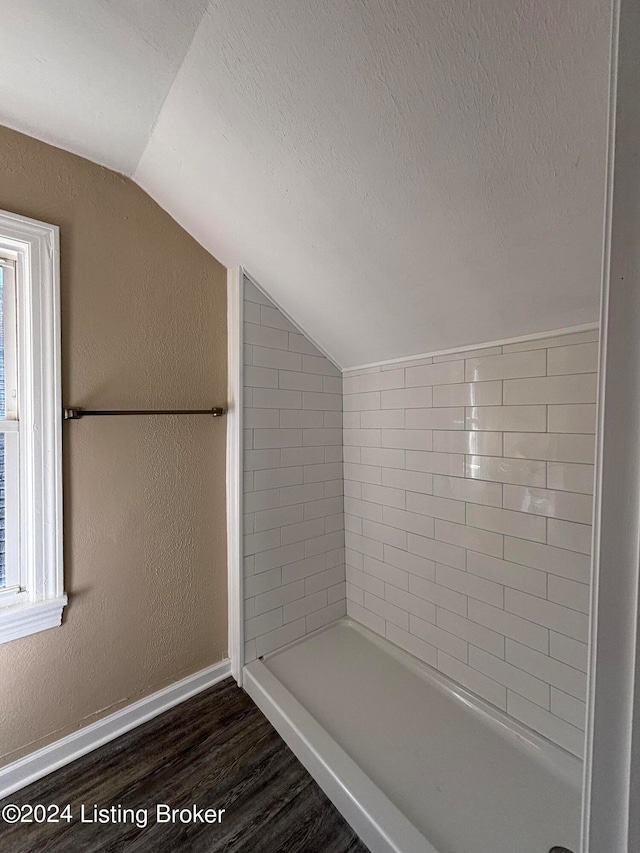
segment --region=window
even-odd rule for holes
[[[57,227],[0,211],[0,642],[6,642],[60,624],[66,597],[63,591],[62,558],[62,495],[58,231]]]

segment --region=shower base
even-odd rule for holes
[[[397,647],[347,617],[243,668],[245,689],[373,853],[546,853],[556,845],[578,852],[581,798],[581,762]]]

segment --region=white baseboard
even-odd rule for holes
[[[230,660],[225,660],[195,673],[99,720],[0,769],[0,799],[5,797],[112,740],[221,681],[231,674]]]

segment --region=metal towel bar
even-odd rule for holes
[[[86,416],[110,416],[133,415],[185,415],[206,414],[216,417],[224,416],[226,412],[225,408],[216,407],[208,409],[178,410],[88,410],[77,407],[65,407],[63,411],[64,420],[76,420]]]

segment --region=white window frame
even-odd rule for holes
[[[19,440],[19,587],[0,594],[0,644],[60,625],[63,609],[67,602],[63,582],[62,519],[62,421],[60,347],[59,256],[59,227],[0,210],[0,256],[14,266],[17,313],[15,326],[17,334],[17,388],[18,410],[12,410],[9,395],[7,417],[3,424],[5,435]]]

